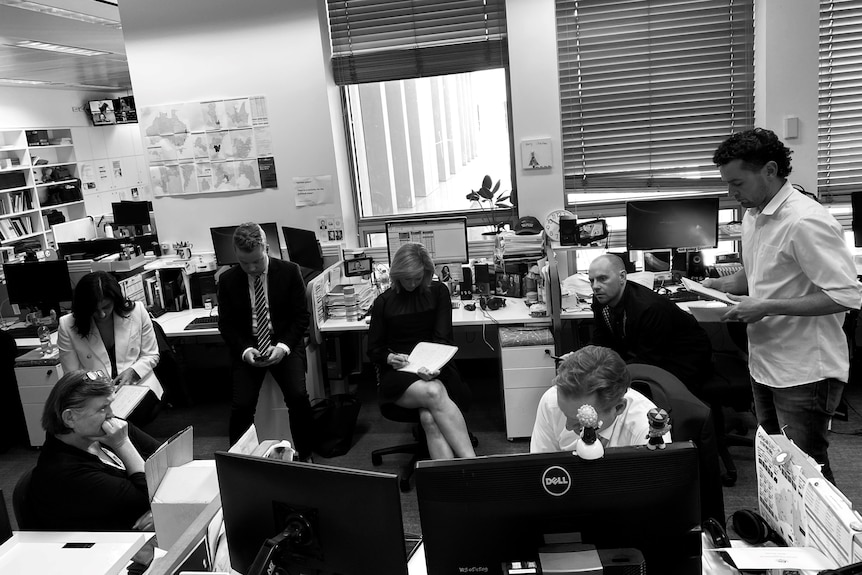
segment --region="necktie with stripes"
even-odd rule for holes
[[[255,277],[254,281],[255,303],[255,310],[256,314],[258,350],[263,353],[271,346],[271,333],[269,325],[269,314],[261,275]]]

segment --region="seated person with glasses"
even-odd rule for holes
[[[31,479],[26,501],[26,513],[31,528],[42,530],[69,531],[102,531],[144,529],[149,527],[149,499],[143,461],[159,447],[159,442],[125,421],[113,417],[111,409],[114,387],[112,381],[102,372],[88,372],[77,370],[65,374],[53,388],[44,406],[42,425],[46,432],[46,438]]]
[[[611,349],[597,346],[587,346],[562,356],[552,387],[545,392],[539,402],[530,444],[530,452],[573,451],[582,430],[578,417],[578,409],[587,403],[594,408],[599,422],[597,437],[604,447],[622,447],[648,444],[650,427],[648,417],[649,411],[656,407],[652,401],[637,391],[630,388],[631,378],[626,365],[618,353]],[[671,436],[669,432],[662,437],[665,443],[671,443]]]
[[[94,371],[100,370],[110,375],[115,385],[143,385],[152,390],[136,408],[132,420],[138,422],[147,420],[163,394],[163,388],[153,371],[160,359],[156,337],[151,318],[141,302],[133,302],[125,297],[117,280],[108,272],[98,271],[87,274],[80,279],[75,287],[72,304],[72,312],[60,319],[58,331],[58,345],[62,367],[65,372],[81,369]]]

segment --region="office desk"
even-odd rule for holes
[[[126,566],[131,558],[153,534],[140,532],[15,532],[13,537],[0,547],[0,573],[21,574],[62,573],[66,575],[117,575],[126,571]]]
[[[465,310],[463,301],[459,302],[459,307],[452,310],[453,327],[468,326],[495,325],[550,325],[552,319],[546,316],[540,317],[530,316],[529,309],[522,298],[504,298],[507,305],[496,310],[481,310],[478,300],[471,300],[477,305],[474,311]],[[356,331],[368,331],[370,318],[354,321],[350,321],[340,318],[328,318],[318,326],[321,333],[336,333]],[[591,311],[588,317],[592,317]]]

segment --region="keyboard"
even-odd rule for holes
[[[208,316],[204,316],[195,318],[185,326],[184,330],[192,330],[218,328],[218,315],[212,315]]]
[[[724,263],[718,263],[714,264],[714,268],[717,274],[717,277],[723,277],[731,275],[743,269],[742,263],[736,262],[726,262]]]

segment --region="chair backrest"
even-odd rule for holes
[[[14,488],[12,500],[15,517],[18,524],[18,528],[22,530],[33,529],[32,518],[30,511],[29,498],[30,483],[32,478],[33,468],[30,468],[19,478]]]
[[[6,501],[2,490],[0,490],[0,545],[12,537],[12,531],[11,524],[6,505]]]
[[[659,407],[669,412],[672,426],[671,434],[674,441],[683,441],[690,440],[698,447],[700,465],[701,514],[704,519],[711,517],[724,524],[725,515],[716,436],[710,408],[693,394],[680,380],[666,370],[655,366],[643,364],[629,364],[628,369],[632,379],[631,387],[648,397]]]

